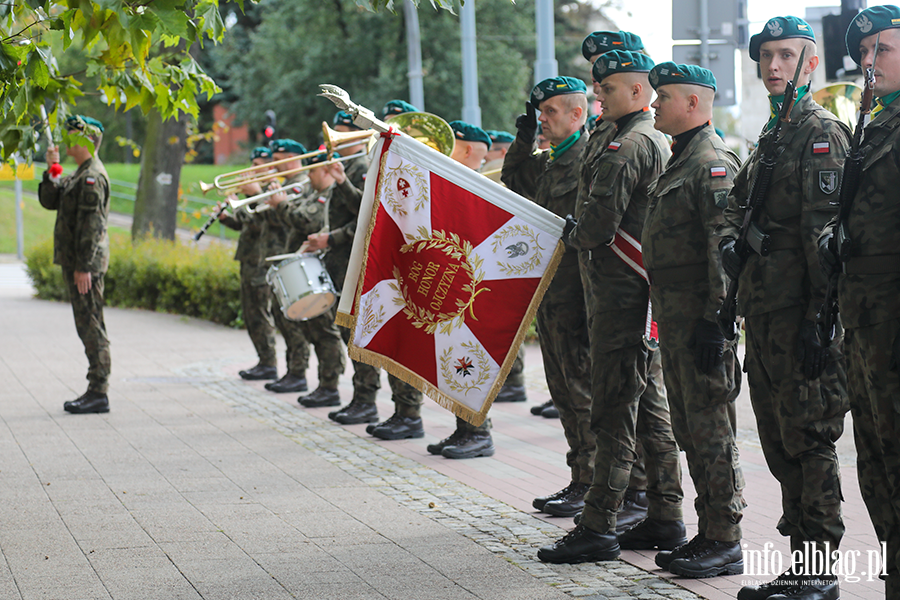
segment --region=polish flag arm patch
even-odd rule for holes
[[[607,149],[611,151],[618,151],[621,146],[621,142],[616,141],[612,141],[608,146]]]
[[[728,174],[724,166],[718,166],[716,167],[711,167],[710,172],[710,177],[724,177]]]
[[[814,154],[826,154],[830,152],[830,142],[821,142],[813,143],[812,148]]]

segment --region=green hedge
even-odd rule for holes
[[[219,245],[212,245],[204,249],[175,241],[148,239],[133,245],[127,234],[113,234],[111,238],[111,254],[110,265],[105,280],[105,299],[108,306],[140,308],[162,312],[181,314],[235,327],[243,327],[240,298],[239,265],[232,257],[233,249]],[[69,300],[59,266],[53,264],[53,244],[52,239],[38,245],[26,254],[26,268],[40,299]]]

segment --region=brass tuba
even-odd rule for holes
[[[448,123],[441,118],[433,114],[424,112],[408,112],[391,117],[389,125],[397,128],[411,137],[448,156],[452,154],[455,144],[455,137]]]
[[[854,83],[835,83],[818,90],[813,95],[813,99],[819,104],[837,117],[853,131],[857,122],[857,117],[863,89]]]

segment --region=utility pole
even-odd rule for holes
[[[468,0],[460,7],[461,40],[462,48],[462,75],[463,93],[462,120],[477,127],[481,127],[481,111],[479,103],[476,34],[475,0]]]
[[[420,110],[425,110],[420,32],[417,9],[411,0],[404,0],[404,13],[406,29],[408,52],[408,74],[410,102]]]
[[[555,40],[554,7],[553,0],[537,0],[535,6],[536,38],[536,60],[534,66],[534,84],[544,80],[558,75],[558,64],[555,58]]]

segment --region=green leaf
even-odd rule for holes
[[[155,6],[146,10],[158,19],[160,29],[167,35],[179,38],[188,36],[188,26],[189,20],[186,14],[182,11],[161,9]]]
[[[26,74],[32,84],[43,89],[49,84],[50,76],[49,70],[46,63],[38,52],[33,52],[27,65]]]
[[[224,34],[225,27],[216,1],[205,0],[196,7],[195,16],[199,22],[198,30],[201,43],[204,35],[215,41],[221,40]]]

